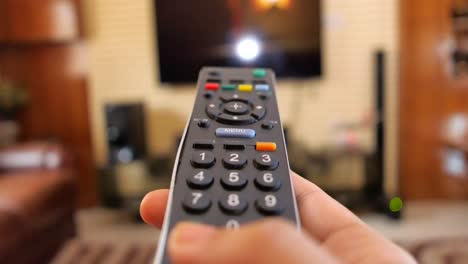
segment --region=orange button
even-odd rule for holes
[[[259,151],[276,151],[277,145],[276,147],[276,143],[272,142],[257,142],[256,145],[256,150]]]

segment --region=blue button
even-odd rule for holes
[[[268,91],[269,89],[269,85],[267,84],[259,84],[255,85],[255,90],[258,91]]]
[[[235,128],[217,128],[215,133],[217,137],[234,138],[254,138],[256,134],[255,130],[251,129]]]

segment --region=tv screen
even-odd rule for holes
[[[204,66],[229,66],[262,67],[272,68],[276,73],[278,77],[306,78],[321,75],[321,33],[320,0],[206,0],[198,1],[176,0],[155,0],[156,28],[159,61],[160,81],[166,83],[186,83],[196,81],[199,69]]]

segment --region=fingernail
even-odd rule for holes
[[[193,223],[179,223],[173,230],[171,234],[170,239],[171,243],[176,247],[180,249],[182,247],[190,247],[199,246],[204,243],[208,241],[217,233],[217,229],[211,226]]]

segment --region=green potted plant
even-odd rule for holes
[[[4,146],[9,145],[15,142],[17,137],[19,133],[19,128],[16,119],[18,112],[27,104],[28,100],[28,96],[26,90],[18,84],[15,83],[0,76],[0,147]]]

